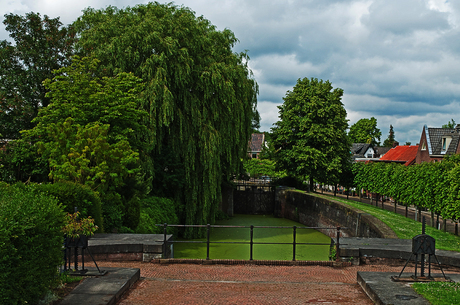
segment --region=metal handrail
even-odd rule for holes
[[[217,225],[173,225],[165,223],[166,224],[156,224],[155,226],[164,226],[163,253],[163,258],[166,258],[167,254],[167,243],[207,243],[207,255],[206,260],[209,260],[209,251],[211,243],[216,244],[250,244],[250,260],[253,261],[253,245],[272,244],[276,244],[280,245],[285,244],[293,244],[293,261],[296,261],[296,245],[331,245],[328,243],[302,243],[296,242],[296,233],[297,229],[333,229],[337,230],[336,238],[337,256],[339,258],[340,248],[340,233],[341,229],[346,229],[346,227],[309,227],[287,226],[239,226]],[[210,228],[250,228],[250,242],[232,242],[214,241],[210,241]],[[184,228],[188,227],[201,228],[207,228],[207,236],[206,241],[167,241],[167,227],[180,227]],[[254,228],[259,228],[270,229],[274,228],[279,229],[293,229],[293,242],[286,243],[272,242],[254,242],[253,233]],[[162,242],[160,240],[156,242]]]

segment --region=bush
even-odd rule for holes
[[[72,182],[65,181],[49,184],[42,184],[38,186],[39,190],[43,191],[57,198],[64,206],[65,213],[74,213],[74,208],[77,207],[81,218],[86,218],[90,216],[95,220],[95,224],[99,227],[98,232],[102,232],[104,227],[103,226],[101,203],[99,196],[87,186]]]
[[[174,201],[170,199],[166,198],[156,197],[150,197],[142,200],[141,201],[140,221],[137,228],[136,233],[147,234],[160,234],[164,232],[162,227],[155,226],[155,224],[180,224],[176,212],[176,205]],[[168,234],[174,234],[177,232],[177,228],[168,228]]]
[[[8,186],[1,183],[0,191],[0,304],[35,304],[41,299],[56,280],[59,266],[62,265],[63,259],[62,249],[63,239],[62,229],[63,225],[64,213],[57,199],[38,191],[36,184],[26,187],[22,185]]]
[[[140,200],[136,197],[132,197],[130,200],[124,203],[124,211],[123,226],[132,230],[136,229],[139,223],[140,219]]]
[[[111,232],[115,229],[117,230],[123,226],[124,211],[124,207],[121,196],[117,193],[109,193],[107,194],[103,194],[101,198],[104,224],[104,230],[107,232]]]

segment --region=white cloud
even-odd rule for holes
[[[334,88],[340,87],[344,90],[343,100],[351,123],[365,117],[376,117],[385,138],[390,124],[394,125],[397,140],[417,143],[422,125],[441,126],[452,118],[460,123],[460,69],[460,1],[428,0],[333,0],[326,1],[302,0],[281,1],[277,0],[180,0],[175,3],[186,6],[208,19],[219,29],[230,28],[241,42],[235,47],[235,51],[249,50],[250,64],[260,88],[259,109],[262,119],[262,130],[268,131],[274,122],[278,121],[278,110],[276,106],[282,103],[287,90],[291,90],[298,78],[313,77],[331,81]],[[0,13],[24,13],[34,11],[54,17],[60,16],[64,24],[74,21],[85,7],[103,8],[110,4],[121,8],[147,2],[132,0],[59,0],[0,0]],[[0,40],[8,37],[0,24]]]

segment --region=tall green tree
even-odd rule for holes
[[[42,82],[46,79],[53,77],[52,71],[60,68],[69,64],[75,39],[75,35],[71,27],[62,25],[58,18],[50,18],[46,15],[42,18],[40,14],[31,12],[23,16],[12,14],[6,14],[3,22],[12,39],[14,40],[14,44],[5,40],[0,41],[0,130],[3,138],[10,139],[19,139],[19,131],[32,128],[34,125],[31,121],[37,116],[39,109],[48,105],[50,100],[46,95],[47,91]]]
[[[145,81],[143,108],[149,113],[149,127],[154,134],[152,144],[155,148],[149,158],[143,158],[144,169],[152,175],[160,172],[167,173],[171,167],[166,162],[171,161],[173,165],[180,163],[183,170],[182,184],[175,194],[185,207],[182,221],[188,224],[203,224],[212,222],[220,200],[221,182],[237,172],[246,153],[256,101],[257,85],[248,67],[248,57],[246,53],[233,53],[232,48],[238,40],[228,28],[220,32],[205,18],[196,16],[190,9],[169,4],[150,3],[121,9],[110,6],[102,10],[87,9],[74,24],[79,36],[77,51],[83,55],[92,54],[101,61],[103,71],[108,74],[114,74],[118,71],[131,72]],[[185,236],[191,236],[204,231],[198,229],[189,229]],[[152,184],[153,189],[163,186]],[[166,158],[164,153],[175,157]],[[181,171],[174,171],[176,176]]]
[[[334,89],[329,81],[324,81],[313,78],[298,79],[293,91],[286,92],[283,105],[279,106],[279,120],[272,129],[272,143],[275,148],[275,159],[279,168],[287,171],[288,175],[303,179],[309,177],[311,186],[314,180],[323,183],[335,184],[339,182],[341,173],[345,167],[343,163],[350,162],[350,143],[346,131],[348,127],[346,116],[346,111],[341,101],[343,90],[338,88]]]
[[[390,125],[389,134],[387,138],[383,143],[383,146],[386,147],[393,147],[395,142],[395,137],[393,127],[394,126]]]
[[[381,130],[377,127],[377,119],[373,117],[369,119],[365,118],[361,119],[351,126],[348,135],[352,143],[367,143],[376,146],[380,145]]]

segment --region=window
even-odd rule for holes
[[[253,159],[256,159],[257,158],[257,154],[255,153],[253,153],[252,156]]]
[[[426,142],[423,142],[422,145],[421,150],[426,150]]]
[[[452,139],[451,137],[443,137],[442,140],[442,148],[441,152],[446,152],[448,149]]]

